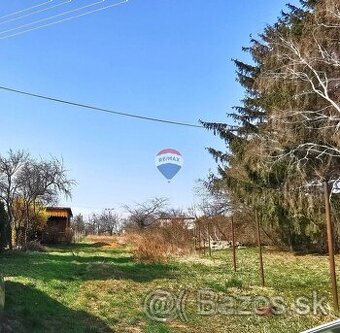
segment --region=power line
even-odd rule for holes
[[[5,15],[0,17],[0,20],[4,18],[6,18],[17,15],[18,14],[23,13],[28,11],[45,5],[49,3],[53,2],[53,0],[49,0],[49,1],[43,3],[37,4],[39,5],[32,6],[28,8],[21,10],[8,14]]]
[[[1,25],[19,20],[20,20],[27,17],[47,11],[58,7],[63,5],[67,3],[71,3],[72,1],[73,0],[68,0],[61,3],[51,6],[47,8],[42,9],[35,11],[32,12],[24,15],[21,15],[17,17],[0,22],[0,26]],[[15,28],[18,29],[20,28]]]
[[[2,40],[16,36],[32,31],[37,30],[57,24],[68,21],[85,16],[101,11],[121,5],[126,3],[130,0],[124,0],[124,1],[100,8],[95,10],[89,11],[86,12],[78,15],[73,16],[53,22],[43,25],[29,29],[2,37],[0,37],[0,40]],[[63,16],[71,12],[78,11],[87,7],[93,6],[99,3],[99,2],[93,4],[89,6],[85,6],[77,9],[73,11],[66,12],[62,14],[54,16]],[[49,18],[43,20],[45,21],[52,18],[53,17],[49,17]],[[6,31],[4,32],[0,32],[0,35],[6,33]],[[12,30],[16,30],[22,27],[17,27],[19,28],[11,29]],[[35,24],[33,23],[34,24],[29,24],[29,26]],[[104,1],[106,0],[101,0]]]
[[[92,7],[104,2],[106,0],[101,0],[96,2],[95,2],[88,5],[84,6],[71,10],[55,15],[50,16],[46,18],[40,19],[27,24],[22,25],[18,27],[13,28],[6,30],[0,32],[1,36],[2,35],[12,31],[18,30],[23,28],[32,26],[35,24],[48,21],[55,18],[67,15],[68,14],[76,12],[87,8]]]
[[[106,9],[115,7],[124,4],[128,2],[128,0],[125,0],[118,3],[100,8],[95,10],[90,11],[63,19],[43,25],[29,29],[2,37],[0,37],[0,40],[2,40],[16,36],[32,31],[55,25],[56,24],[71,20],[92,14],[96,12],[102,11]],[[102,1],[95,3],[91,5],[82,7],[72,11],[66,12],[62,14],[56,15],[54,17],[67,15],[66,14],[68,13],[78,11],[87,7],[90,7],[95,5],[106,0],[102,0]],[[8,30],[7,32],[14,30],[16,30],[21,28],[23,27],[19,27],[17,28]],[[41,20],[39,21],[45,21],[50,19],[53,17],[49,17],[49,18]],[[0,32],[0,35],[6,33],[6,31],[2,32]],[[27,25],[30,26],[34,24],[35,23]]]
[[[169,120],[160,118],[150,117],[134,114],[114,111],[109,109],[89,105],[57,98],[34,93],[16,89],[4,86],[0,86],[0,89],[5,91],[19,94],[37,98],[55,102],[69,105],[82,108],[89,109],[93,111],[106,113],[115,115],[143,120],[156,122],[182,126],[198,128],[205,128],[201,125],[194,124],[177,121]]]

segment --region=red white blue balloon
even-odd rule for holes
[[[181,154],[181,153],[176,150],[171,148],[167,148],[160,151],[156,156],[156,166],[165,178],[169,181],[179,172],[183,165],[183,158]]]

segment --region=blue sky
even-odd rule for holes
[[[274,22],[287,0],[209,0],[131,0],[126,4],[74,20],[11,38],[0,40],[0,84],[16,88],[104,107],[119,111],[194,123],[199,120],[226,121],[225,115],[242,97],[242,90],[235,80],[235,69],[230,58],[248,59],[240,47],[248,45],[249,35],[260,33],[266,23]],[[1,154],[10,149],[25,149],[37,156],[47,157],[51,154],[63,158],[72,178],[77,180],[72,201],[60,203],[73,207],[76,212],[87,212],[109,207],[119,208],[125,203],[140,202],[156,196],[169,197],[174,206],[187,207],[193,203],[195,181],[206,176],[209,170],[215,170],[215,163],[205,148],[209,146],[222,147],[220,140],[205,130],[167,125],[102,114],[7,93],[0,91]],[[179,150],[184,158],[184,167],[170,184],[163,178],[154,165],[154,158],[157,152],[168,146]],[[1,32],[38,19],[95,2],[91,0],[74,0],[70,3],[33,17],[3,24],[0,17],[0,37],[7,36]],[[44,2],[33,0],[3,0],[0,5],[0,16]],[[116,1],[106,0],[103,4],[110,5]],[[64,0],[53,0],[54,5]]]

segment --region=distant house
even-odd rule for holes
[[[61,207],[47,207],[46,212],[47,220],[46,225],[42,233],[42,243],[67,243],[72,241],[73,231],[71,227],[71,220],[73,216],[71,208]]]
[[[176,217],[162,217],[158,219],[157,220],[159,226],[164,227],[170,226],[174,223],[181,223],[186,229],[190,230],[194,229],[196,218],[192,217],[184,216],[178,216]]]

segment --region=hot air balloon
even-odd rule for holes
[[[170,181],[179,171],[182,167],[183,163],[183,158],[181,154],[181,153],[176,150],[171,148],[167,148],[160,151],[156,156],[156,166],[158,169],[166,179],[170,182]]]

